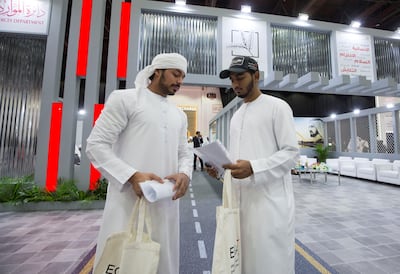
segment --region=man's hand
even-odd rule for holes
[[[252,175],[253,173],[253,171],[251,166],[250,161],[244,160],[237,160],[236,164],[227,164],[222,166],[226,169],[230,169],[232,177],[238,179],[243,179],[248,177]]]
[[[214,178],[218,178],[218,172],[216,168],[215,167],[208,164],[205,164],[205,169],[209,176],[213,177]]]
[[[190,179],[189,178],[186,174],[182,173],[176,173],[178,174],[173,174],[165,177],[165,178],[175,182],[173,190],[175,193],[172,199],[175,200],[176,200],[184,196],[188,188]]]
[[[139,198],[143,196],[143,194],[139,185],[139,183],[141,183],[148,180],[153,180],[157,181],[161,183],[164,183],[162,179],[158,176],[152,173],[148,173],[136,172],[129,178],[128,182],[131,183],[132,186],[134,191]]]

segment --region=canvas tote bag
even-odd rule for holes
[[[222,205],[216,208],[216,229],[214,246],[212,270],[212,274],[241,274],[241,253],[240,230],[240,212],[237,204],[236,197],[232,192],[231,179],[231,171],[226,169],[224,177],[223,190]]]
[[[136,201],[129,224],[128,231],[112,234],[107,240],[103,252],[93,273],[96,274],[114,273],[123,274],[156,274],[158,268],[160,248],[160,244],[151,240],[151,223],[150,214],[146,212],[146,201],[144,197]],[[147,234],[144,230],[144,226],[146,226]]]

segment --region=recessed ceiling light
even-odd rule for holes
[[[175,4],[178,5],[182,6],[186,5],[186,0],[175,0]]]
[[[359,114],[360,113],[360,109],[354,109],[353,113],[355,114]]]
[[[330,115],[330,118],[335,119],[336,117],[336,113],[335,115],[334,113]]]
[[[390,103],[385,106],[388,108],[393,108],[394,106],[394,104]]]
[[[241,12],[246,13],[251,13],[251,6],[247,5],[242,5],[241,8]]]
[[[359,21],[352,21],[350,26],[354,28],[359,28],[361,26],[361,22]]]
[[[308,14],[303,13],[299,13],[298,18],[298,19],[303,21],[307,21],[309,18]]]
[[[399,26],[395,32],[399,34],[400,34],[400,28]]]

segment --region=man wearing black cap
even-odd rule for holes
[[[298,148],[292,111],[288,104],[282,100],[262,93],[258,86],[260,74],[257,62],[252,58],[245,56],[238,56],[233,59],[229,68],[220,72],[220,78],[230,78],[232,87],[237,96],[243,99],[243,103],[232,117],[230,125],[230,142],[229,146],[230,154],[234,163],[223,166],[231,171],[235,190],[239,198],[240,204],[242,260],[242,273],[263,274],[294,274],[294,223],[295,211],[292,181],[290,171],[294,167],[298,157]],[[210,175],[215,175],[215,169],[206,169]]]

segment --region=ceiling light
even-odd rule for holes
[[[175,4],[178,5],[182,6],[186,5],[186,0],[175,0]]]
[[[393,108],[394,106],[394,104],[390,103],[385,106],[388,108]]]
[[[303,21],[307,21],[309,18],[308,14],[303,13],[299,13],[298,18],[299,20]]]
[[[357,115],[358,114],[360,113],[360,109],[354,109],[353,113]]]
[[[251,13],[251,6],[247,5],[242,5],[241,8],[241,12],[246,13]]]
[[[399,34],[400,34],[400,28],[399,26],[395,32]]]
[[[361,26],[361,22],[359,21],[352,21],[350,26],[354,28],[359,28]]]
[[[85,115],[86,113],[87,112],[83,109],[80,109],[78,112],[79,115]]]
[[[336,113],[335,115],[334,113],[330,115],[330,118],[335,119],[336,117]]]

